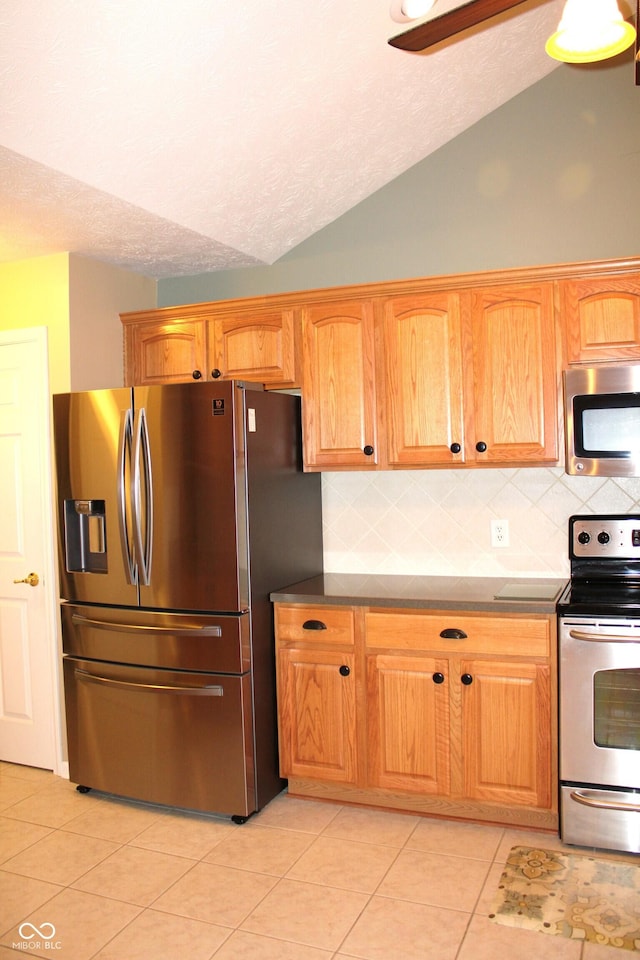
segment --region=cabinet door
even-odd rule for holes
[[[319,304],[303,308],[303,427],[305,463],[308,467],[349,467],[374,468],[379,461],[376,446],[373,307],[372,302],[355,300]]]
[[[299,386],[296,364],[294,310],[277,309],[270,311],[255,311],[225,315],[219,314],[208,322],[208,376],[214,378],[239,379],[281,386]]]
[[[640,275],[636,274],[627,277],[617,278],[603,276],[559,282],[561,316],[564,325],[567,359],[569,363],[592,362],[604,360],[640,359]]]
[[[387,421],[387,460],[390,465],[408,465],[445,464],[463,460],[462,369],[459,295],[445,292],[401,297],[385,300],[383,304],[383,342],[385,401]]]
[[[151,385],[164,383],[183,382],[206,378],[205,327],[203,320],[185,320],[154,323],[128,326],[126,332],[126,385]]]
[[[304,649],[280,647],[278,651],[278,699],[280,760],[281,775],[353,783],[356,779],[356,705],[353,653],[342,653],[334,650]]]
[[[462,753],[466,796],[472,799],[549,808],[551,804],[551,709],[550,670],[548,666],[534,663],[500,662],[478,659],[460,660],[462,712]]]
[[[469,407],[473,425],[469,432],[469,447],[467,457],[475,456],[476,461],[519,462],[528,463],[557,461],[558,380],[553,299],[553,286],[551,282],[535,285],[488,288],[471,293],[471,321],[473,344],[473,384],[467,389],[473,400]]]
[[[450,778],[449,763],[449,676],[448,661],[424,657],[379,654],[368,656],[367,696],[368,708],[368,744],[369,754],[368,781],[370,786],[405,791],[448,795]]]

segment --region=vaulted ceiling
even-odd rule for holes
[[[245,0],[239,3],[204,0],[4,0],[0,6],[0,263],[69,250],[159,278],[271,263],[558,66],[544,53],[544,43],[559,21],[563,0],[529,0],[510,12],[420,55],[390,48],[387,38],[407,27],[390,19],[390,0]],[[455,7],[460,0],[440,0],[436,13]]]

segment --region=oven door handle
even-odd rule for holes
[[[569,636],[573,639],[592,642],[607,642],[630,643],[636,643],[640,642],[640,635],[630,636],[624,635],[602,634],[593,634],[575,630],[569,630]]]
[[[577,791],[572,791],[570,794],[571,799],[586,806],[609,810],[614,810],[630,812],[636,812],[640,813],[640,805],[621,802],[623,801],[609,800],[605,801],[590,797]]]

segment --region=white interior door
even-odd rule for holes
[[[56,595],[53,548],[51,428],[46,327],[0,332],[0,759],[54,770],[59,737],[57,684],[58,680],[57,631],[55,627]]]

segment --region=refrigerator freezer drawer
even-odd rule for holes
[[[249,614],[215,616],[153,612],[131,608],[113,608],[61,603],[63,646],[64,653],[78,657],[127,664],[173,669],[240,674],[250,669]]]
[[[246,816],[256,810],[255,797],[250,677],[231,676],[141,668],[64,657],[64,671],[70,776],[75,783],[129,798],[202,811],[241,816]]]

